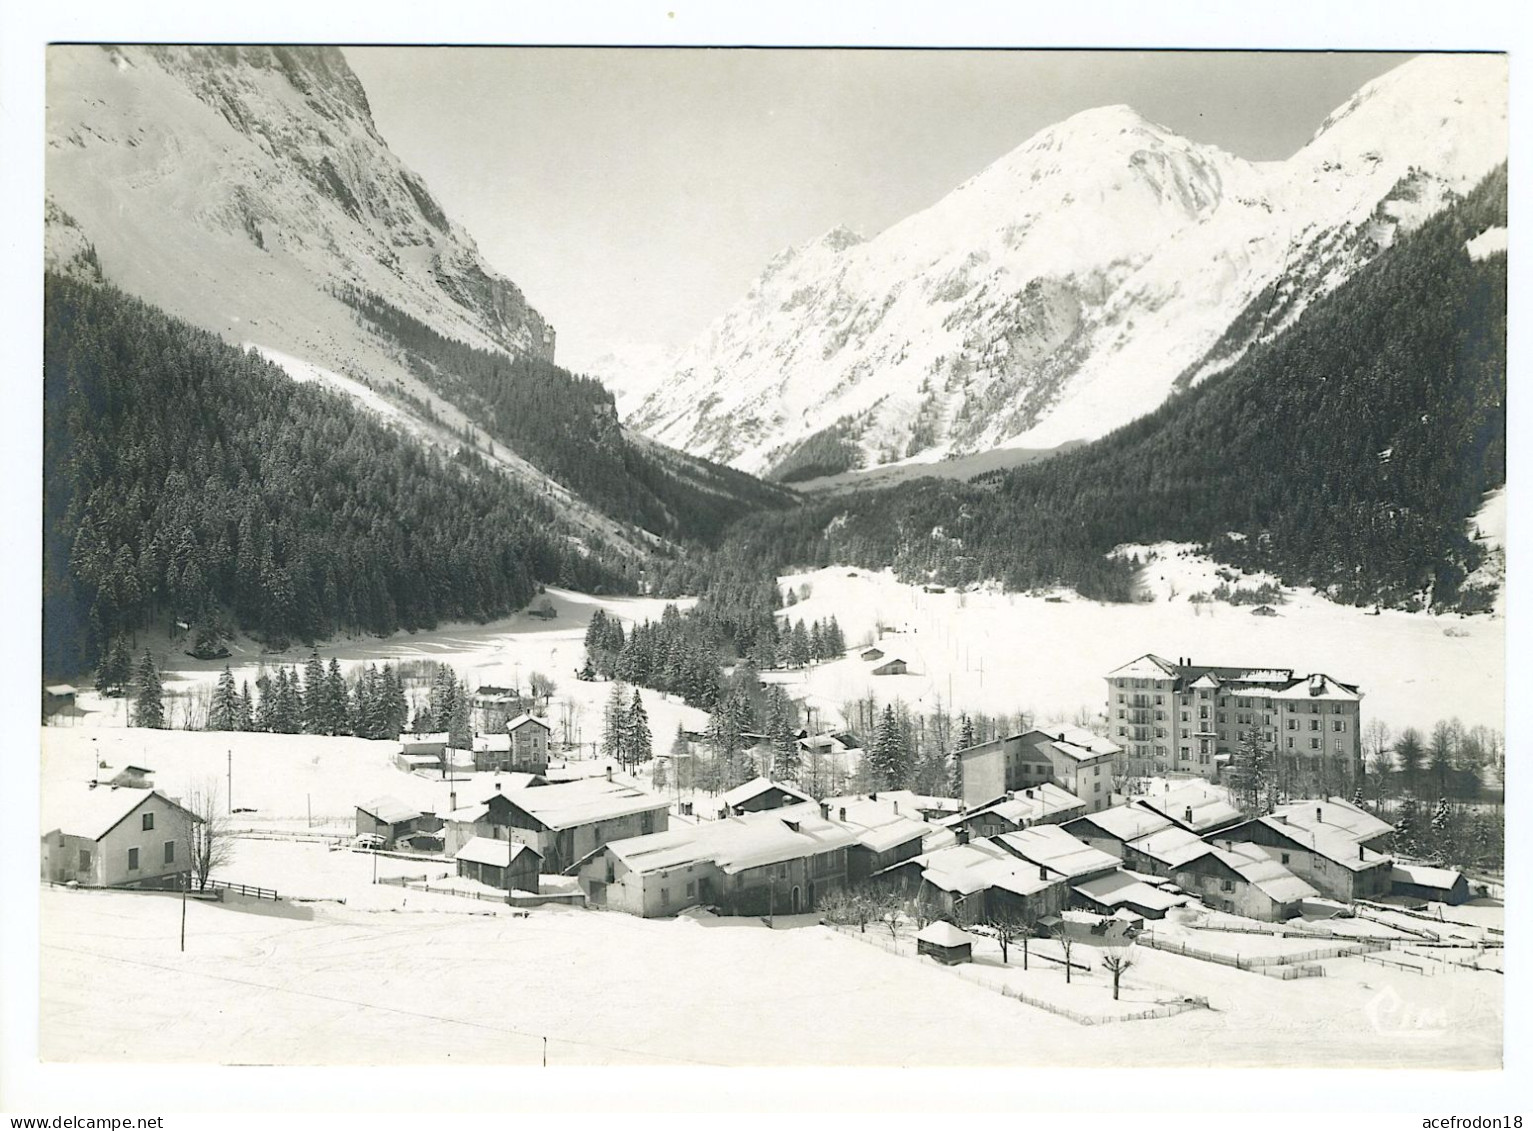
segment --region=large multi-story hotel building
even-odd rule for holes
[[[1320,673],[1304,676],[1287,669],[1201,665],[1147,654],[1107,674],[1109,735],[1122,749],[1131,775],[1188,774],[1216,780],[1239,749],[1244,735],[1251,730],[1274,756],[1279,781],[1288,793],[1324,796],[1350,791],[1361,771],[1360,690]]]

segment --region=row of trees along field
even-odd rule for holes
[[[598,380],[573,374],[546,359],[528,354],[514,357],[476,348],[445,336],[373,294],[344,289],[338,295],[355,310],[361,323],[402,349],[413,373],[440,395],[480,423],[486,433],[616,519],[670,538],[712,540],[730,523],[755,510],[790,505],[794,496],[781,488],[736,470],[629,438],[621,428],[613,396]]]
[[[587,554],[574,548],[574,535],[547,500],[515,484],[468,450],[449,456],[426,448],[314,384],[299,384],[268,362],[116,291],[48,274],[45,280],[44,371],[44,668],[69,673],[92,668],[114,641],[158,620],[200,623],[224,618],[273,642],[432,627],[442,620],[483,621],[526,605],[542,581],[593,591],[633,591],[638,564],[599,547]]]
[[[1288,585],[1317,586],[1342,602],[1477,611],[1487,608],[1492,591],[1464,583],[1484,555],[1465,527],[1487,491],[1505,483],[1506,255],[1472,259],[1464,245],[1489,227],[1506,224],[1506,169],[1500,168],[1460,201],[1396,243],[1272,340],[1258,345],[1235,364],[1101,440],[1037,463],[964,482],[929,480],[815,498],[795,510],[764,513],[736,526],[715,556],[668,566],[674,576],[750,563],[766,574],[841,564],[894,568],[903,579],[961,584],[995,578],[1016,591],[1064,584],[1091,598],[1122,602],[1133,598],[1134,565],[1104,555],[1120,543],[1197,542],[1228,564],[1271,572]]]
[[[468,749],[472,746],[472,690],[448,665],[433,661],[428,688],[419,687],[421,680],[404,674],[392,664],[358,666],[348,679],[333,656],[326,662],[316,649],[302,667],[277,666],[274,671],[262,668],[255,681],[236,681],[229,666],[220,673],[202,712],[187,711],[186,726],[215,731],[245,731],[393,739],[407,733],[446,733],[453,748]],[[115,650],[97,672],[96,689],[110,696],[130,696],[133,703],[132,725],[164,729],[171,723],[158,670],[148,650],[131,670],[119,670]]]

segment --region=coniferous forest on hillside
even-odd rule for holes
[[[731,523],[754,510],[791,505],[794,495],[745,473],[678,452],[630,439],[621,429],[613,395],[596,379],[578,376],[541,357],[525,354],[514,357],[474,348],[444,335],[374,295],[347,291],[340,295],[369,327],[403,351],[415,375],[478,422],[485,432],[614,518],[668,538],[712,540]]]
[[[547,501],[493,471],[469,450],[447,458],[374,421],[343,398],[291,380],[283,371],[116,290],[50,275],[45,281],[44,604],[45,670],[73,672],[92,665],[114,638],[162,617],[199,625],[232,623],[271,639],[312,639],[343,631],[380,633],[503,615],[529,602],[540,581],[608,591],[632,591],[637,562],[575,549],[568,529]]]
[[[1435,217],[1305,312],[1289,329],[1217,375],[1103,439],[1048,460],[962,482],[934,479],[822,498],[739,525],[711,561],[677,561],[661,577],[664,591],[698,591],[708,572],[753,567],[772,573],[825,565],[893,566],[903,578],[957,584],[996,578],[1011,590],[1063,585],[1093,599],[1132,600],[1135,563],[1104,556],[1117,545],[1171,540],[1204,543],[1215,557],[1239,567],[1271,571],[1288,584],[1318,586],[1342,602],[1478,611],[1493,595],[1463,584],[1483,555],[1465,527],[1485,492],[1505,483],[1506,256],[1471,259],[1464,244],[1491,226],[1507,224],[1504,165],[1462,201]]]

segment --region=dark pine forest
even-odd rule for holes
[[[74,673],[92,665],[114,638],[161,618],[226,629],[231,623],[273,641],[434,627],[439,621],[488,619],[527,604],[542,581],[617,592],[635,588],[636,561],[575,550],[566,524],[544,498],[516,486],[466,448],[447,458],[378,423],[336,395],[291,381],[282,370],[116,290],[49,275],[45,281],[44,670]]]

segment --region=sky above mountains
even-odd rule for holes
[[[685,345],[744,292],[774,253],[843,224],[867,236],[930,204],[1046,126],[1090,107],[1121,103],[1187,137],[1257,161],[1288,157],[1360,86],[1409,58],[1404,54],[1143,52],[880,51],[352,47],[345,54],[366,88],[378,128],[397,155],[422,174],[447,209],[474,234],[489,261],[516,281],[559,332],[559,361],[576,369],[635,343]]]

